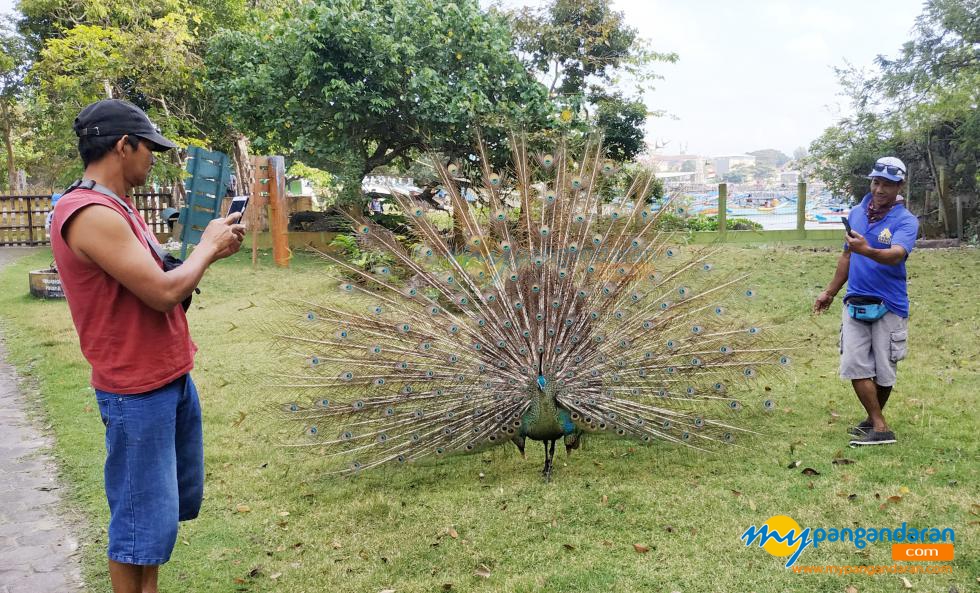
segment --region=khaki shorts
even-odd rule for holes
[[[882,318],[870,323],[853,319],[848,315],[846,305],[842,314],[840,341],[840,377],[844,379],[860,379],[873,378],[877,385],[885,387],[893,386],[896,381],[898,361],[904,359],[907,352],[908,320],[888,311]]]

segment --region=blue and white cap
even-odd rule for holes
[[[882,157],[876,161],[872,171],[869,173],[868,178],[881,177],[896,182],[901,182],[905,180],[907,171],[905,164],[901,160],[896,157]]]

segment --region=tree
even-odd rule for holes
[[[129,100],[145,110],[166,135],[181,144],[229,144],[226,122],[213,116],[212,103],[203,86],[202,44],[220,26],[241,26],[246,22],[247,0],[98,0],[22,0],[19,6],[25,17],[17,24],[31,53],[26,102],[35,144],[44,147],[44,156],[31,165],[32,176],[41,183],[62,186],[80,173],[72,122],[80,109],[91,102],[109,97]],[[157,181],[172,182],[179,191],[182,165],[180,153],[176,151],[159,160],[153,174]]]
[[[481,127],[489,144],[506,149],[505,132],[511,129],[538,129],[546,125],[551,113],[544,88],[530,77],[511,51],[512,43],[507,24],[498,15],[482,13],[476,0],[417,2],[379,0],[366,4],[361,0],[320,0],[295,11],[290,17],[268,22],[260,35],[229,31],[216,35],[208,51],[208,84],[220,110],[259,147],[286,152],[312,166],[335,173],[344,187],[343,202],[360,201],[360,181],[374,169],[397,161],[407,165],[412,154],[426,147],[452,158],[469,157],[475,129]]]
[[[627,25],[623,13],[612,10],[610,0],[553,0],[539,8],[524,8],[508,14],[516,38],[520,57],[528,69],[538,73],[548,86],[549,95],[561,106],[567,123],[577,123],[582,131],[593,124],[605,134],[607,155],[621,161],[633,159],[645,147],[643,126],[647,117],[652,114],[638,97],[659,77],[651,68],[655,62],[676,62],[677,54],[653,52],[635,29]],[[634,98],[629,98],[619,91],[611,92],[605,90],[627,82],[634,86]],[[577,113],[584,116],[575,122]]]
[[[908,164],[911,181],[905,193],[936,190],[948,213],[949,197],[939,183],[939,169],[945,166],[951,190],[976,196],[980,158],[980,119],[976,107],[980,97],[980,4],[975,0],[929,0],[917,20],[913,38],[902,45],[898,57],[891,59],[881,56],[877,59],[877,71],[866,74],[852,67],[837,69],[841,85],[853,104],[855,113],[828,130],[811,145],[807,163],[819,177],[836,190],[859,197],[867,191],[867,171],[876,158],[884,154],[898,154]]]
[[[6,155],[6,167],[9,190],[23,189],[18,186],[17,173],[15,162],[14,130],[21,124],[19,100],[23,90],[24,81],[28,65],[28,48],[23,38],[12,30],[9,21],[2,21],[0,25],[0,124]]]
[[[765,149],[748,152],[747,154],[752,155],[756,157],[756,164],[769,167],[773,169],[779,169],[792,159],[784,153],[775,149]]]

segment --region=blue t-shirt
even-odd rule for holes
[[[862,255],[852,254],[850,258],[847,293],[844,300],[853,295],[871,296],[881,298],[888,310],[904,318],[908,318],[909,306],[907,290],[905,259],[895,265],[882,264]],[[867,207],[871,199],[871,194],[867,193],[859,206],[851,210],[848,220],[852,230],[864,236],[870,246],[877,249],[887,249],[895,245],[900,245],[906,250],[906,256],[912,252],[918,232],[918,219],[900,203],[895,204],[885,216],[879,221],[869,224],[867,214]]]

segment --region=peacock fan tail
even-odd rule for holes
[[[391,232],[367,220],[352,220],[359,242],[386,253],[393,264],[366,271],[328,253],[320,253],[338,273],[340,296],[322,302],[286,302],[292,322],[273,331],[290,364],[277,379],[281,388],[296,392],[295,401],[282,406],[286,416],[302,424],[306,436],[294,445],[320,448],[343,459],[343,471],[355,471],[512,442],[523,452],[526,438],[545,442],[545,476],[550,476],[555,442],[561,438],[568,450],[578,447],[583,433],[604,431],[646,442],[665,441],[708,450],[733,442],[742,430],[731,423],[731,413],[742,407],[738,395],[755,399],[757,378],[777,371],[790,362],[766,328],[745,321],[745,302],[755,295],[743,277],[722,274],[713,264],[714,247],[691,251],[672,244],[670,234],[657,231],[657,220],[672,207],[647,206],[654,180],[643,175],[634,180],[623,202],[636,207],[600,214],[602,178],[613,172],[597,142],[585,148],[583,157],[573,162],[562,145],[552,154],[529,158],[524,138],[511,138],[512,170],[493,171],[481,146],[482,188],[490,207],[484,212],[470,207],[456,185],[457,167],[437,165],[465,245],[455,248],[414,200],[393,192],[394,200],[410,221],[414,246],[408,247]],[[769,411],[775,404],[767,400],[752,405]]]

